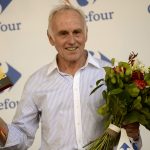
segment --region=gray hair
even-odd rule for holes
[[[86,24],[85,15],[83,11],[82,10],[71,5],[65,4],[61,5],[60,5],[56,7],[50,12],[48,20],[48,34],[52,35],[53,31],[52,33],[52,23],[53,17],[54,17],[56,13],[63,11],[70,10],[76,11],[81,17],[83,21],[85,29],[85,33],[86,33],[87,25]]]

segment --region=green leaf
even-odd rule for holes
[[[149,107],[150,105],[150,96],[147,96],[145,100],[145,102]]]
[[[134,83],[131,84],[127,85],[126,86],[126,90],[127,90],[131,97],[137,97],[138,96],[140,91],[139,88],[138,89]]]
[[[148,81],[146,80],[150,81],[150,73],[146,73],[144,76],[144,80],[145,80]]]
[[[107,93],[110,95],[114,95],[119,94],[124,91],[120,88],[118,88],[113,90],[112,90]]]
[[[97,111],[99,114],[103,115],[103,116],[107,114],[108,110],[108,108],[107,104],[103,104],[105,105],[100,106]]]
[[[123,80],[124,76],[124,72],[123,71],[119,73],[119,75]]]
[[[124,85],[122,80],[119,78],[118,79],[118,83],[120,88],[123,88]]]
[[[111,71],[112,68],[108,66],[104,66],[106,67],[103,67],[106,73]]]
[[[146,118],[150,120],[150,113],[149,108],[144,108],[139,111],[146,116]]]
[[[96,86],[97,86],[103,81],[105,80],[103,79],[98,80],[96,82]]]
[[[141,98],[141,96],[138,96],[133,102],[133,109],[137,109],[138,110],[142,109]]]
[[[144,126],[148,124],[148,122],[145,116],[146,115],[144,115],[137,111],[132,111],[132,112],[127,114],[124,120],[125,125],[126,124],[129,124],[134,122],[138,122],[143,125],[144,125]]]
[[[105,84],[102,84],[98,86],[91,91],[90,96],[92,94],[98,89]]]
[[[149,87],[150,85],[150,79],[148,80],[145,79],[146,82]]]
[[[119,116],[117,115],[122,116],[126,115],[127,111],[126,102],[121,100],[118,96],[114,95],[109,95],[108,99],[106,99],[110,101],[108,102],[110,114],[114,115],[115,116]]]
[[[111,62],[114,67],[115,59],[116,58],[112,58],[111,61]]]
[[[132,74],[132,70],[133,69],[129,68],[127,69],[126,70],[125,75],[130,76]]]
[[[130,66],[127,62],[120,62],[119,61],[118,66],[123,67],[127,69],[131,67]]]
[[[111,77],[111,83],[114,84],[116,83],[116,78],[115,77]]]
[[[145,129],[146,127],[149,131],[150,129],[150,120],[148,120],[148,122],[145,126]]]
[[[107,92],[104,90],[102,93],[104,99],[106,100],[107,98]]]

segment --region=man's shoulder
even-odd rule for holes
[[[45,64],[47,65],[44,65],[34,71],[31,75],[31,77],[34,76],[42,75],[46,75],[50,66],[50,64]]]
[[[109,58],[104,54],[99,51],[92,51],[90,50],[88,51],[93,58],[99,63],[101,67],[106,66],[110,66],[111,64],[111,62]]]
[[[39,68],[32,73],[28,78],[27,82],[25,83],[32,83],[37,82],[35,83],[39,82],[43,82],[43,81],[47,76],[47,74],[50,64],[45,64],[47,65],[44,65]]]

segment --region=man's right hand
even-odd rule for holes
[[[5,145],[7,139],[8,133],[8,127],[4,120],[0,117],[0,144],[2,144],[2,146]]]

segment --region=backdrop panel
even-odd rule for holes
[[[39,0],[0,0],[0,64],[4,71],[10,78],[15,85],[11,88],[6,90],[0,94],[0,115],[9,123],[10,123],[14,114],[22,93],[23,87],[28,77],[36,70],[45,64],[50,62],[53,58],[56,52],[52,46],[50,46],[46,33],[47,29],[49,11],[56,5],[63,2],[62,0],[43,0],[45,1]],[[150,37],[150,4],[149,0],[104,0],[69,0],[70,3],[82,9],[85,13],[88,26],[88,39],[86,47],[87,49],[100,52],[109,58],[115,57],[121,60],[127,60],[130,52],[133,51],[139,53],[139,57],[144,64],[150,65],[149,57]],[[142,150],[146,150],[149,149],[149,144],[150,132],[141,126],[141,133],[143,140],[143,146]],[[39,129],[34,143],[30,150],[35,150],[39,148],[40,142],[40,129]]]

